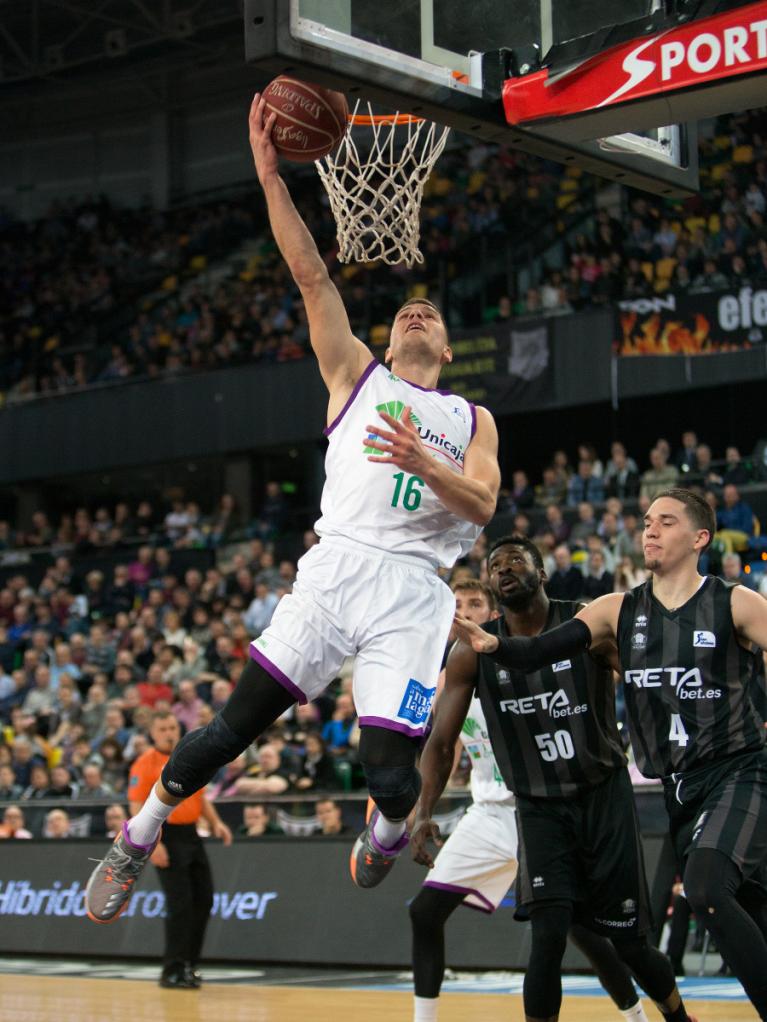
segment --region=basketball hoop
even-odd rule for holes
[[[328,196],[337,227],[338,257],[341,263],[383,261],[391,265],[404,263],[408,268],[425,260],[419,249],[420,227],[419,217],[424,186],[446,143],[450,129],[408,114],[375,115],[369,103],[365,105],[367,113],[361,112],[359,100],[349,118],[347,130],[336,150],[315,164]],[[363,142],[370,147],[361,152]],[[359,129],[355,138],[353,128]],[[369,129],[364,136],[361,129]]]

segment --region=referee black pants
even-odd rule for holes
[[[165,897],[165,949],[163,959],[163,972],[168,973],[187,961],[193,965],[199,961],[206,928],[213,902],[213,888],[211,871],[203,843],[193,824],[185,825],[166,824],[163,829],[162,840],[168,852],[169,866],[157,871]]]

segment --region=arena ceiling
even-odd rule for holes
[[[258,85],[244,61],[242,0],[22,0],[0,0],[0,129],[22,135],[55,123],[58,128],[95,116],[119,115],[149,108],[170,109],[203,99],[214,99]]]

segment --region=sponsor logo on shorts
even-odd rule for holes
[[[635,916],[630,919],[622,920],[607,919],[598,917],[594,917],[595,922],[603,926],[616,929],[619,928],[631,928],[635,926],[636,922],[636,918]]]
[[[633,649],[642,649],[646,647],[647,641],[647,636],[643,633],[638,632],[633,635],[631,643]]]
[[[648,620],[646,615],[639,615],[635,620],[635,626],[638,628],[645,627]]]
[[[533,888],[541,888],[545,886],[544,878],[540,876],[535,876],[532,881]]]
[[[398,711],[396,715],[417,725],[424,724],[429,714],[436,691],[436,687],[427,688],[415,679],[410,678],[404,696]]]
[[[703,630],[694,631],[693,646],[697,648],[712,648],[716,647],[716,638],[713,632]]]
[[[572,665],[570,660],[566,659],[558,662],[552,665],[552,671],[555,673],[571,669]]]
[[[180,783],[170,780],[162,782],[166,787],[176,792],[183,793],[183,787]]]
[[[499,684],[509,684],[511,679],[509,671],[505,669],[497,669],[496,673]]]
[[[557,718],[567,717],[587,712],[588,704],[572,705],[564,689],[560,688],[554,692],[549,691],[515,699],[500,700],[499,704],[502,712],[507,712],[517,715],[525,715],[537,713],[538,708],[548,712],[550,717]]]
[[[629,898],[622,901],[621,905],[621,909],[624,915],[631,915],[635,913],[637,906],[635,900]]]

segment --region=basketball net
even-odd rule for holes
[[[342,263],[361,263],[381,260],[391,265],[423,263],[424,258],[419,249],[420,231],[420,211],[424,186],[446,143],[450,128],[406,114],[375,115],[369,103],[363,104],[368,113],[361,112],[359,100],[349,118],[347,130],[336,150],[315,164],[328,196],[337,227],[338,257]],[[354,128],[370,130],[363,135],[359,130],[355,139]]]

